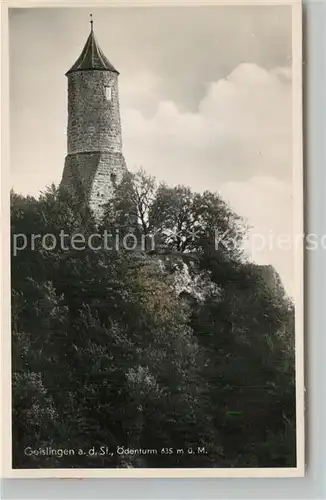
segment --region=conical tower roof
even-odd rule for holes
[[[93,25],[93,21],[91,21],[91,31],[89,35],[85,45],[79,57],[74,64],[69,70],[66,74],[67,75],[73,72],[80,71],[96,70],[116,72],[118,75],[119,73],[105,56],[100,47],[94,34]]]

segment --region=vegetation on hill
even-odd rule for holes
[[[12,245],[22,245],[24,233],[26,248],[12,252],[12,319],[13,467],[283,467],[295,466],[295,379],[294,356],[294,307],[282,288],[268,286],[258,266],[247,261],[240,244],[246,232],[244,221],[230,209],[218,195],[209,192],[195,193],[185,186],[170,187],[159,184],[143,171],[128,173],[117,190],[115,199],[107,205],[103,222],[97,225],[85,205],[53,186],[36,199],[11,193]],[[62,457],[50,450],[75,450]],[[93,249],[81,243],[93,235]],[[216,235],[223,235],[223,243],[217,244]],[[101,245],[109,233],[109,244]],[[131,454],[130,449],[148,451]],[[138,242],[131,251],[132,241]]]

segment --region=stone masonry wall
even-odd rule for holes
[[[96,218],[100,219],[103,213],[103,207],[113,195],[115,186],[120,182],[126,169],[125,161],[123,157],[118,89],[118,74],[114,72],[94,70],[84,70],[68,74],[68,153],[66,157],[61,186],[69,191],[75,196],[82,197],[92,210]],[[107,94],[106,87],[110,88],[111,95]]]
[[[113,196],[115,186],[120,183],[126,168],[125,161],[122,153],[111,153],[91,152],[89,153],[80,153],[67,155],[61,184],[64,188],[68,189],[73,196],[82,196],[86,203],[88,203],[96,218],[100,218],[103,212],[102,207]]]
[[[118,89],[118,77],[117,73],[108,71],[90,70],[91,71],[80,71],[74,72],[68,75],[68,129],[67,133],[68,139],[68,154],[96,151],[116,153],[121,153],[122,145],[120,115]],[[106,94],[106,87],[111,88],[111,99],[107,99]]]
[[[74,196],[83,197],[87,203],[88,202],[91,188],[97,169],[101,154],[97,153],[93,153],[75,154],[67,155],[65,161],[63,176],[61,182],[61,186],[66,189]]]
[[[90,188],[89,197],[89,205],[94,214],[97,219],[101,218],[103,214],[103,206],[113,197],[115,188],[121,181],[126,169],[125,161],[123,155],[120,153],[101,153],[97,165],[96,173]]]

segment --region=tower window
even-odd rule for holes
[[[112,91],[111,87],[107,86],[105,88],[105,96],[107,101],[111,101],[112,95]]]

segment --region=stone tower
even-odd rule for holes
[[[91,30],[81,54],[75,63],[66,74],[68,81],[68,116],[67,139],[67,153],[61,185],[75,195],[81,194],[89,205],[97,219],[101,217],[103,210],[103,205],[112,197],[115,187],[120,181],[126,169],[126,165],[122,152],[122,144],[118,86],[118,72],[104,55],[98,44],[93,31],[93,23],[91,19]]]

